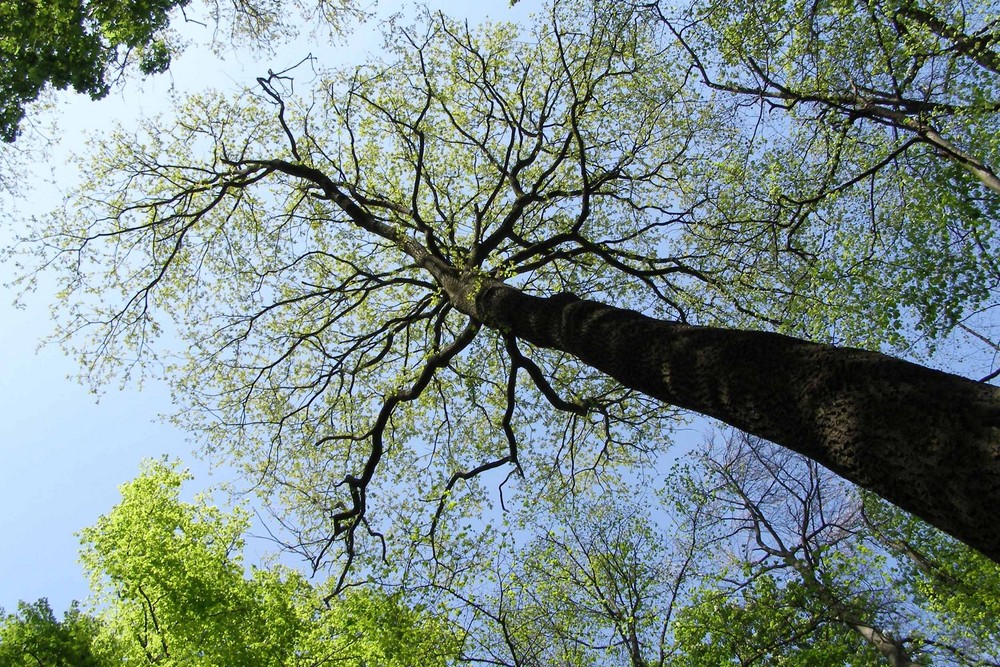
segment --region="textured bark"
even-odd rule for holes
[[[399,229],[369,215],[318,169],[278,160],[251,163],[311,181],[348,214],[359,227],[396,244],[436,279],[454,307],[486,325],[542,347],[565,351],[628,386],[660,400],[711,417],[805,455],[865,489],[878,494],[1000,562],[1000,523],[995,516],[1000,504],[1000,389],[869,351],[821,345],[771,333],[692,326],[649,318],[639,313],[564,294],[544,298],[531,296],[479,273],[462,273]]]
[[[816,344],[776,334],[683,325],[563,294],[547,298],[533,297],[496,281],[448,292],[455,306],[485,324],[542,347],[565,351],[626,385],[665,402],[706,415],[804,454],[853,482],[880,495],[1000,562],[1000,523],[995,515],[1000,505],[1000,389],[873,352]]]

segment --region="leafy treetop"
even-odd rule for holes
[[[165,72],[181,45],[169,29],[172,21],[189,7],[190,0],[133,0],[126,2],[111,0],[1,0],[0,5],[0,59],[4,64],[0,77],[0,139],[7,142],[16,141],[28,105],[36,100],[47,86],[60,90],[69,88],[99,100],[107,95],[114,80],[124,73],[127,65],[134,62],[143,75]],[[294,30],[295,21],[287,21],[287,4],[264,0],[237,0],[231,3],[210,0],[205,8],[213,21],[227,23],[234,35],[245,36],[262,45]],[[335,31],[343,30],[346,18],[354,12],[351,0],[318,0],[313,4],[293,3],[306,17],[320,18]]]

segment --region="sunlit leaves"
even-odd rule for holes
[[[126,634],[125,628],[131,628],[136,638],[123,649],[135,659],[174,660],[180,665],[197,658],[211,664],[281,665],[286,661],[302,627],[294,612],[298,593],[305,585],[294,572],[276,576],[264,571],[246,579],[242,562],[243,534],[248,526],[248,517],[240,509],[228,514],[202,500],[193,504],[179,501],[180,485],[188,476],[164,464],[150,464],[139,478],[122,487],[122,502],[81,535],[85,546],[82,560],[91,574],[94,591],[103,593],[108,606],[106,632]]]
[[[709,199],[689,237],[719,280],[697,300],[721,321],[776,327],[796,335],[873,347],[909,348],[916,337],[938,340],[977,308],[993,304],[988,292],[996,285],[995,242],[986,228],[993,221],[1000,182],[996,180],[996,82],[988,44],[993,11],[989,3],[830,2],[696,3],[675,11],[661,6],[660,18],[672,27],[699,78],[715,90],[713,105],[731,111],[734,124],[726,138],[725,159],[692,175],[690,197]]]
[[[746,587],[727,596],[721,594],[709,584],[695,596],[693,603],[679,614],[674,626],[674,632],[680,649],[677,665],[706,667],[724,664],[805,666],[827,664],[845,664],[874,667],[882,663],[873,649],[865,646],[863,640],[846,625],[825,622],[826,611],[803,587],[792,582],[779,582],[766,573],[752,579]]]
[[[896,571],[899,577],[899,585],[911,590],[932,616],[933,622],[940,625],[945,633],[970,647],[996,647],[1000,641],[1000,566],[953,539],[873,496],[864,496],[865,508],[869,524],[878,539],[898,554]]]
[[[173,465],[149,463],[138,478],[122,487],[122,501],[93,527],[83,531],[83,562],[91,574],[94,591],[101,605],[99,635],[91,644],[110,661],[182,665],[299,665],[336,661],[351,665],[377,664],[389,667],[417,664],[444,665],[457,653],[462,639],[445,618],[434,618],[397,595],[371,590],[354,590],[336,598],[321,587],[312,587],[297,571],[277,566],[246,570],[241,556],[249,517],[239,506],[227,513],[200,496],[190,503],[180,500],[181,484],[191,477]]]

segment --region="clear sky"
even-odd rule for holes
[[[117,486],[136,476],[141,459],[163,455],[180,456],[196,473],[198,486],[213,483],[192,455],[186,434],[156,419],[171,410],[170,393],[164,385],[149,381],[142,388],[109,386],[99,398],[73,379],[79,368],[54,345],[36,352],[40,340],[53,330],[48,310],[53,301],[53,284],[44,282],[36,293],[28,296],[26,309],[13,308],[14,290],[0,288],[0,492],[0,606],[12,612],[18,601],[47,597],[58,615],[71,601],[87,597],[87,585],[77,561],[77,531],[89,525],[118,501]],[[159,111],[172,88],[191,91],[210,87],[238,89],[269,69],[280,71],[311,52],[329,65],[358,60],[380,46],[375,20],[348,40],[348,46],[331,49],[303,43],[286,46],[271,58],[234,54],[222,63],[206,50],[190,50],[175,62],[170,72],[142,83],[132,80],[105,100],[93,103],[82,96],[60,95],[59,130],[62,140],[50,164],[37,169],[43,175],[56,168],[61,177],[67,151],[79,148],[86,133],[101,133],[117,121]],[[508,0],[430,1],[431,6],[476,22],[487,15],[495,19],[518,20],[539,4],[525,0],[511,10]],[[59,190],[39,177],[17,206],[22,214],[42,214],[59,202]],[[400,0],[381,1],[377,13],[383,17],[399,9]],[[0,265],[0,285],[10,281],[15,269],[9,263]],[[0,248],[8,245],[13,233],[6,221],[0,229]],[[10,211],[10,202],[0,201],[0,206]],[[192,40],[205,41],[205,37],[194,33]]]

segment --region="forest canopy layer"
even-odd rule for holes
[[[663,485],[663,456],[687,414],[706,415],[809,457],[796,465],[815,477],[818,463],[1000,560],[1000,394],[993,365],[971,371],[980,381],[918,365],[962,331],[990,350],[1000,349],[989,328],[996,296],[997,118],[994,8],[988,3],[693,3],[689,6],[558,0],[527,26],[500,22],[476,28],[429,10],[385,24],[385,54],[357,68],[267,70],[244,91],[192,94],[163,114],[100,139],[81,161],[88,180],[30,239],[36,265],[62,277],[59,332],[95,384],[164,367],[182,409],[176,417],[211,453],[239,466],[280,522],[285,545],[334,577],[336,591],[374,576],[443,589],[458,595],[487,574],[469,563],[498,561],[492,516],[530,511],[572,525],[601,491],[621,510],[649,484]],[[776,543],[763,536],[745,553],[752,576],[740,594],[781,599],[797,611],[787,619],[813,629],[819,602],[839,622],[829,641],[863,638],[877,655],[903,665],[914,648],[861,614],[863,595],[830,588],[808,552],[833,547]],[[797,575],[795,588],[752,569],[773,560]],[[713,495],[689,485],[695,504]],[[580,533],[580,548],[602,536]],[[770,531],[750,507],[756,530]]]

